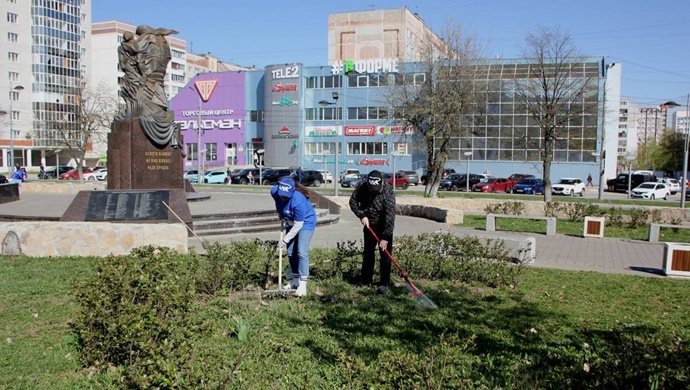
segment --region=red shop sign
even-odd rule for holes
[[[345,136],[375,136],[375,126],[345,126]]]

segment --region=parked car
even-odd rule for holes
[[[96,179],[102,181],[107,180],[107,175],[108,173],[107,168],[102,169],[96,173]]]
[[[184,170],[183,173],[183,179],[190,179],[191,176],[195,176],[198,174],[198,170],[196,169],[191,169],[187,170]]]
[[[477,174],[477,175],[480,179],[480,183],[485,182],[490,178],[494,178],[495,176],[490,174],[486,174],[482,173],[483,174]]]
[[[98,179],[97,175],[103,170],[105,170],[105,168],[97,168],[99,169],[94,169],[93,171],[88,173],[84,173],[84,180],[96,181]]]
[[[419,176],[417,172],[413,170],[400,170],[400,172],[402,172],[406,174],[410,185],[414,184],[415,186],[419,185],[420,181],[420,180]]]
[[[332,183],[333,181],[333,177],[330,171],[321,169],[320,170],[316,170],[322,174],[325,183]]]
[[[529,174],[524,174],[517,173],[510,175],[507,179],[515,185],[515,184],[519,183],[522,179],[529,178],[533,178],[536,176]]]
[[[268,169],[263,171],[261,175],[260,183],[264,185],[268,185],[277,184],[280,179],[287,176],[293,178],[296,182],[296,170],[288,168],[276,168],[272,169]]]
[[[361,175],[361,173],[359,169],[346,169],[346,170],[342,172],[340,176],[340,180],[341,182],[346,179],[355,175]]]
[[[79,180],[79,170],[75,168],[73,169],[60,175],[60,180]],[[82,168],[82,174],[84,174],[92,172],[93,170],[89,168]]]
[[[668,188],[664,183],[654,182],[646,182],[641,184],[637,187],[632,190],[630,194],[631,198],[640,198],[653,200],[656,199],[661,199],[668,200],[670,196],[670,192]]]
[[[448,175],[455,173],[455,170],[451,168],[448,168],[443,170],[441,178],[443,179],[447,178]],[[428,184],[427,183],[427,175],[425,172],[420,178],[421,183],[424,185]]]
[[[381,175],[386,179],[389,184],[393,185],[394,182],[394,188],[400,188],[404,190],[409,188],[409,180],[406,174],[401,171],[397,171],[394,176],[392,172],[385,172]]]
[[[657,181],[665,184],[669,190],[671,195],[674,195],[680,191],[681,185],[677,179],[673,178],[662,178]]]
[[[44,180],[47,179],[54,179],[58,177],[62,174],[74,169],[74,166],[61,165],[60,166],[45,170],[42,174],[40,172],[38,175],[38,179]]]
[[[348,188],[355,188],[357,187],[366,180],[367,176],[367,174],[354,174],[349,177],[348,178],[341,181],[341,187]]]
[[[513,194],[521,193],[526,194],[535,194],[539,193],[544,194],[544,184],[543,180],[538,178],[533,177],[529,177],[521,180],[516,184],[514,186],[512,190]]]
[[[585,192],[585,183],[581,179],[577,178],[562,178],[552,186],[552,195],[559,195],[574,196],[578,194],[581,197],[583,197]]]
[[[503,192],[510,193],[512,189],[512,183],[505,178],[501,178],[489,177],[472,186],[472,191],[477,192],[488,192],[492,193],[499,192]]]
[[[202,178],[203,183],[214,184],[227,184],[228,180],[228,174],[226,170],[210,170],[205,172]],[[198,183],[198,175],[194,175],[189,178],[191,183]]]
[[[440,181],[439,189],[442,189],[450,191],[459,191],[467,189],[467,183],[466,174],[452,173],[445,178]],[[472,188],[472,186],[480,182],[480,178],[475,174],[469,174],[469,188]]]
[[[322,174],[322,173],[316,170],[304,170],[301,184],[305,186],[309,186],[320,187],[322,183],[326,183]]]
[[[242,184],[244,185],[249,184],[253,181],[254,183],[258,183],[259,174],[260,172],[258,168],[248,168],[246,169],[242,169],[238,174],[232,174],[231,183],[234,184]],[[253,177],[249,178],[248,176],[251,171]]]
[[[627,172],[619,174],[615,179],[606,180],[607,188],[609,192],[627,192],[629,187],[628,184],[628,178],[629,174]],[[654,174],[648,171],[634,171],[631,175],[630,189],[636,188],[643,183],[648,182],[656,182],[657,180]]]

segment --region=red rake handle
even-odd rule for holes
[[[420,290],[413,284],[407,275],[392,255],[386,248],[382,248],[383,250],[389,257],[400,273],[411,288],[413,290],[410,295],[415,296],[413,295],[418,295],[422,294]],[[367,226],[368,229],[373,236],[379,244],[380,248],[380,240],[376,234],[370,226]]]

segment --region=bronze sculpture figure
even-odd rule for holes
[[[123,33],[123,41],[118,50],[118,54],[120,66],[125,75],[121,81],[121,95],[125,101],[125,108],[114,120],[138,120],[145,134],[151,142],[160,147],[170,146],[174,148],[181,147],[178,137],[179,128],[174,121],[174,114],[168,107],[164,86],[164,82],[167,66],[171,59],[170,48],[164,36],[178,33],[176,31],[163,28],[154,29],[146,25],[141,25],[136,28],[137,39],[129,32]]]

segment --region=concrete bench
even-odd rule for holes
[[[556,217],[529,216],[515,215],[488,214],[486,218],[486,231],[496,231],[496,218],[528,219],[531,220],[543,220],[547,221],[547,228],[546,235],[551,236],[556,235]]]
[[[665,228],[675,228],[690,229],[690,225],[678,225],[668,224],[650,223],[648,235],[648,242],[658,242],[660,234],[660,228],[664,227]]]

